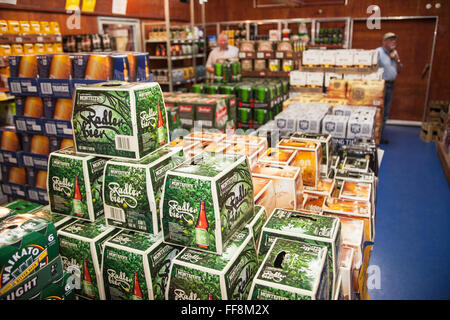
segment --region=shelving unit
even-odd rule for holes
[[[207,23],[203,26],[215,26],[216,33],[217,37],[221,32],[221,31],[231,27],[231,26],[243,24],[246,26],[246,40],[250,40],[250,26],[253,25],[256,33],[265,25],[274,25],[274,29],[278,30],[281,34],[283,28],[289,28],[289,24],[300,23],[308,23],[310,32],[311,42],[310,47],[348,48],[350,47],[351,33],[351,17],[336,17],[334,18],[310,18],[288,19],[278,19],[256,20],[234,21]],[[336,45],[332,44],[315,44],[315,39],[318,38],[320,27],[327,23],[331,23],[344,24],[344,31],[343,44]],[[206,33],[204,37],[207,37]]]
[[[204,49],[202,53],[199,53],[195,50],[197,39],[186,39],[188,40],[171,39],[171,27],[185,27],[186,25],[177,24],[172,25],[170,21],[169,0],[164,0],[164,9],[165,19],[164,23],[160,22],[152,23],[141,23],[142,33],[142,42],[144,50],[150,52],[150,61],[154,60],[166,61],[169,81],[165,82],[159,82],[161,85],[168,86],[168,91],[173,91],[175,86],[182,85],[189,83],[195,83],[204,79],[201,78],[184,79],[186,81],[174,81],[172,72],[174,64],[173,61],[180,61],[191,60],[192,66],[195,70],[197,63],[197,59],[202,58],[201,64],[206,64],[206,49]],[[160,27],[164,25],[166,35],[164,40],[159,40],[148,39],[146,31],[146,27]],[[173,55],[170,49],[172,45],[177,45],[175,44],[187,45],[191,45],[191,54],[185,55]],[[165,44],[167,56],[158,56],[149,51],[149,47],[156,44]],[[188,25],[193,32],[194,28],[194,4],[192,0],[190,3],[190,24]]]

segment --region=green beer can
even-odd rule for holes
[[[192,92],[195,93],[203,93],[203,84],[194,84],[192,87]]]
[[[252,88],[248,86],[240,86],[238,90],[239,98],[244,102],[249,102],[252,97]]]

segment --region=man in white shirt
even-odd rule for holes
[[[238,56],[239,49],[236,47],[228,44],[228,36],[222,32],[218,37],[218,47],[214,48],[210,53],[207,60],[206,65],[206,70],[209,72],[214,73],[214,65],[218,59],[228,59],[237,58]]]
[[[402,66],[399,55],[396,49],[397,43],[397,36],[391,32],[387,32],[383,37],[383,45],[378,48],[379,52],[379,60],[378,58],[379,67],[384,69],[383,77],[385,81],[384,113],[383,117],[383,121],[381,133],[381,144],[387,144],[388,140],[383,136],[385,124],[388,118],[393,95],[394,86],[394,82],[398,74],[401,70]]]

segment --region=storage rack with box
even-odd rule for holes
[[[156,70],[158,82],[170,92],[174,91],[174,87],[194,83],[204,80],[206,75],[203,67],[196,66],[206,64],[206,53],[204,39],[199,36],[204,32],[194,32],[194,30],[200,30],[198,26],[194,26],[194,5],[191,1],[190,8],[190,24],[185,24],[171,23],[170,19],[169,4],[168,0],[164,0],[165,22],[145,23],[141,23],[144,50],[149,52],[152,63],[152,70]],[[187,61],[191,61],[189,68],[182,68]]]

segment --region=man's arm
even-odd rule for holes
[[[213,49],[210,53],[207,60],[205,68],[207,72],[214,73],[213,60],[212,62],[213,58],[214,57],[212,57],[215,51],[214,50],[216,49]]]

